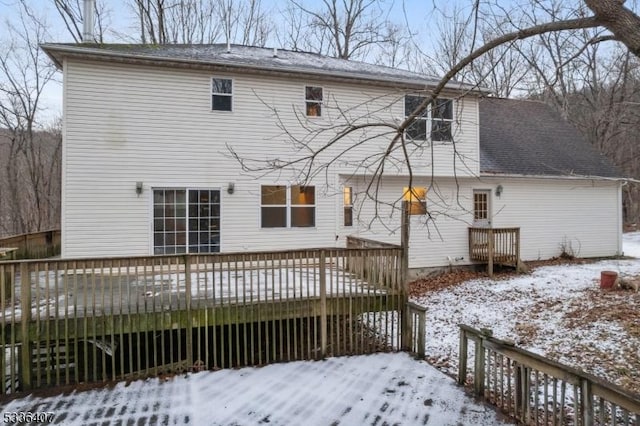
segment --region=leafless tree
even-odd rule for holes
[[[11,220],[3,226],[5,232],[14,233],[31,232],[54,226],[58,219],[59,203],[59,167],[60,137],[45,138],[42,125],[38,120],[43,90],[52,79],[55,69],[38,46],[47,36],[47,26],[45,21],[24,1],[19,4],[19,18],[13,22],[5,22],[7,37],[0,52],[0,127],[4,128],[2,141],[5,153],[3,170],[7,184],[4,197],[8,198],[11,208],[7,214]]]
[[[83,38],[83,32],[82,23],[84,20],[83,13],[84,9],[82,0],[54,0],[54,4],[59,16],[63,21],[68,33],[76,43],[86,42]],[[111,11],[107,7],[105,2],[96,2],[94,9],[94,23],[95,27],[93,30],[95,42],[103,43],[105,34],[109,25]]]
[[[284,17],[306,24],[302,26],[290,22],[286,23],[290,27],[296,26],[295,36],[291,37],[292,41],[299,40],[300,36],[296,29],[301,29],[309,47],[307,49],[326,55],[344,59],[361,59],[367,56],[373,47],[387,44],[398,38],[399,27],[390,23],[386,16],[387,12],[384,2],[373,0],[323,0],[310,6],[298,0],[291,0],[289,13]]]

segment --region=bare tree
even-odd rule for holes
[[[15,22],[6,22],[7,36],[0,54],[0,126],[4,127],[5,175],[7,185],[5,197],[9,199],[12,208],[8,213],[10,220],[10,226],[5,226],[5,232],[17,233],[37,231],[54,225],[57,220],[59,194],[56,189],[59,185],[59,167],[60,141],[58,137],[51,139],[43,138],[42,125],[38,120],[43,90],[52,79],[55,69],[38,46],[47,36],[47,24],[24,1],[19,4],[19,19]]]
[[[76,43],[87,42],[86,40],[83,40],[83,31],[82,24],[84,20],[83,13],[84,9],[82,0],[54,0],[54,4],[59,15],[63,21],[68,33]],[[94,9],[95,18],[94,23],[95,26],[93,30],[95,42],[100,43],[104,43],[104,35],[109,25],[110,11],[104,2],[96,2]]]
[[[295,9],[288,9],[292,11],[284,18],[299,20],[302,16],[306,17],[306,25],[297,28],[302,28],[308,44],[313,47],[313,51],[330,56],[344,59],[365,58],[373,47],[392,43],[400,28],[391,24],[385,16],[384,2],[373,0],[322,0],[317,7],[309,7],[297,0],[290,0]],[[299,38],[296,32],[294,40]],[[296,13],[296,9],[304,14]],[[292,27],[292,23],[287,24]]]

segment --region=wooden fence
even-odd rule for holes
[[[406,348],[424,353],[424,315],[412,319],[421,332],[420,340],[401,325],[410,312],[403,303],[406,299],[406,284],[401,278],[402,249],[395,247],[364,249],[324,249],[272,252],[95,259],[0,262],[0,371],[4,372],[5,381],[0,394],[58,385],[147,377],[164,373],[265,364],[283,361],[317,359],[329,356],[361,354]]]
[[[489,276],[493,276],[493,269],[494,265],[503,265],[521,268],[520,255],[520,228],[475,228],[469,228],[469,241],[470,259],[473,261],[487,263]]]
[[[61,234],[60,230],[49,230],[33,233],[17,235],[0,239],[0,249],[17,249],[11,252],[14,259],[31,259],[52,257],[60,254],[61,240]],[[5,260],[0,256],[0,261]]]
[[[583,372],[550,360],[541,356],[516,347],[512,343],[493,338],[489,330],[480,331],[465,325],[460,325],[460,349],[458,379],[460,385],[471,383],[476,395],[494,405],[507,414],[528,425],[613,425],[636,426],[640,425],[640,396],[626,391],[610,383]],[[468,375],[468,341],[474,342],[472,374]]]

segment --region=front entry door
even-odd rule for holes
[[[491,227],[491,190],[473,190],[473,226],[486,228]]]

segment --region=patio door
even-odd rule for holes
[[[473,226],[486,228],[491,227],[491,190],[473,190]]]
[[[216,189],[169,189],[153,189],[153,254],[209,253],[220,252],[220,191]]]

